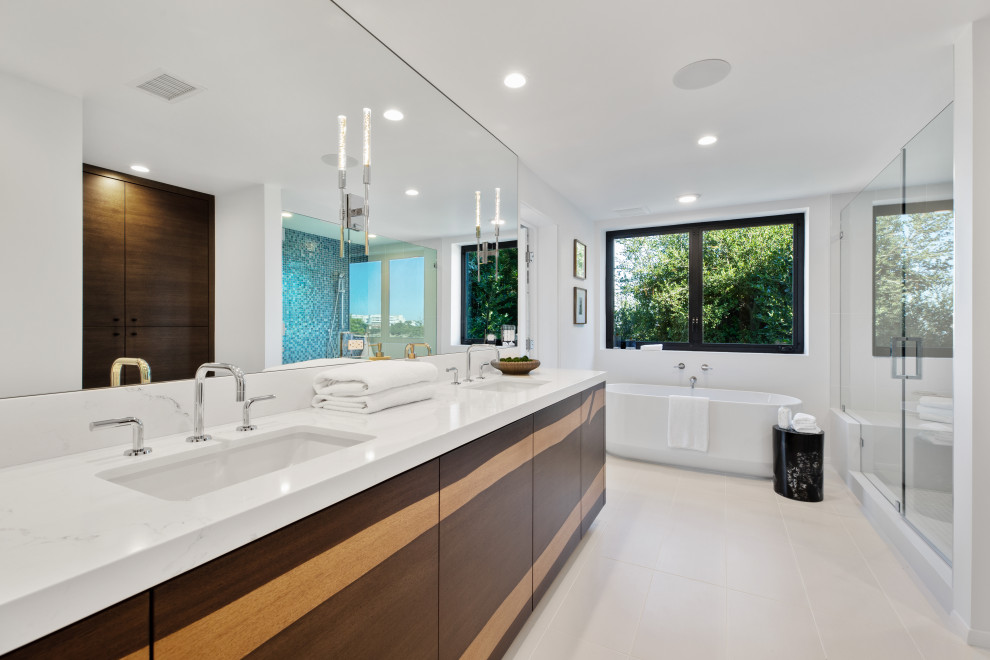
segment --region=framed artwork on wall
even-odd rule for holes
[[[578,325],[587,324],[587,290],[583,288],[574,287],[574,324]]]
[[[586,279],[586,245],[575,239],[574,242],[574,277],[578,279]]]

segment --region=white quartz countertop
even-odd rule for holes
[[[529,377],[496,376],[485,381],[546,381],[518,392],[481,391],[440,381],[436,398],[367,415],[306,409],[255,419],[259,429],[244,436],[305,424],[372,436],[372,440],[185,501],[166,501],[105,480],[96,475],[108,470],[177,455],[190,456],[222,441],[193,444],[185,442],[186,433],[149,440],[153,453],[140,457],[124,457],[122,445],[0,470],[0,653],[7,652],[158,584],[534,412],[605,380],[604,372],[540,368]],[[206,429],[216,435],[230,435],[236,424]]]

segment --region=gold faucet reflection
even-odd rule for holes
[[[121,384],[121,372],[123,366],[137,366],[139,369],[141,385],[151,383],[151,370],[148,362],[140,358],[131,358],[123,357],[115,360],[112,365],[111,370],[111,387],[119,387]]]
[[[425,343],[408,343],[405,348],[405,359],[414,359],[417,357],[415,352],[415,348],[419,346],[426,347],[427,351],[427,356],[432,356],[432,350],[429,344],[424,342]]]

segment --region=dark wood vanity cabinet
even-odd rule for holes
[[[605,487],[605,460],[606,456],[605,441],[605,383],[586,390],[582,393],[581,426],[581,507],[582,513],[581,532],[582,536],[587,532],[595,518],[604,506],[606,498]]]
[[[150,363],[153,381],[192,378],[198,365],[213,359],[213,254],[214,198],[205,194],[90,166],[83,166],[83,387],[104,387],[110,385],[110,367],[117,357],[140,357]],[[137,369],[124,368],[121,384],[139,383]]]
[[[534,605],[540,600],[581,538],[581,464],[582,452],[581,431],[582,394],[577,394],[535,413],[534,418],[534,480],[533,563]]]
[[[4,660],[27,660],[50,659],[68,660],[115,659],[140,660],[150,658],[151,639],[150,634],[150,592],[144,592],[101,611],[53,633],[4,655]]]
[[[604,384],[574,395],[191,570],[130,599],[2,657],[7,658],[148,658],[149,646],[155,658],[289,658],[396,659],[500,658],[604,504],[604,388]]]
[[[532,611],[533,465],[533,417],[529,416],[452,451],[440,457],[440,552],[439,557],[440,659],[500,657]]]
[[[437,658],[438,641],[438,460],[433,460],[277,531],[173,579],[153,589],[154,651],[155,659],[184,658],[297,658],[398,659]]]

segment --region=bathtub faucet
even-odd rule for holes
[[[694,390],[697,380],[698,380],[696,376],[691,376],[689,380],[692,392]]]

